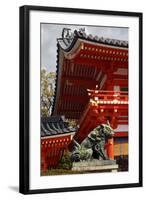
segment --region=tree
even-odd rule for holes
[[[51,111],[53,102],[54,94],[55,81],[56,73],[54,72],[49,72],[45,69],[41,69],[41,116],[46,117],[51,115]]]
[[[78,121],[79,120],[73,119],[66,119],[66,122],[68,122],[70,127],[74,127],[73,128],[77,127]]]

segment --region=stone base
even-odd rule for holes
[[[94,159],[90,161],[86,161],[74,162],[72,168],[73,171],[84,171],[89,172],[89,171],[110,172],[117,172],[118,168],[118,165],[117,165],[115,160],[98,160]]]

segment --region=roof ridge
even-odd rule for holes
[[[80,38],[83,39],[92,41],[106,44],[118,46],[128,47],[128,41],[126,40],[122,40],[113,38],[105,37],[100,37],[97,35],[94,36],[93,34],[86,34],[86,32],[84,31],[79,30],[75,30],[74,32],[75,36]]]
[[[68,29],[65,29],[65,28],[63,29],[64,33],[62,33],[62,38],[58,38],[57,40],[59,45],[63,50],[68,51],[72,48],[78,39],[82,39],[88,41],[97,43],[104,44],[112,46],[127,48],[128,48],[128,41],[124,40],[117,39],[105,37],[100,37],[97,35],[87,34],[84,29],[78,29],[80,30],[75,29],[73,32],[69,32],[72,30]]]

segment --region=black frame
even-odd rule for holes
[[[20,32],[20,61],[20,117],[19,150],[20,154],[19,163],[20,170],[19,175],[19,189],[20,193],[26,194],[43,193],[62,192],[75,191],[92,190],[105,189],[124,188],[137,187],[141,187],[143,183],[142,155],[142,143],[143,145],[142,136],[142,23],[143,17],[142,13],[134,12],[112,11],[98,10],[82,9],[49,7],[33,6],[21,6],[20,9],[20,18],[19,22]],[[52,11],[63,12],[93,14],[99,14],[106,15],[138,17],[139,19],[139,76],[139,183],[120,184],[96,186],[88,186],[74,187],[62,188],[40,189],[30,190],[29,187],[29,14],[31,10],[43,11],[47,11],[51,12]]]

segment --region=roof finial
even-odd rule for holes
[[[64,42],[66,45],[70,44],[70,43],[73,39],[73,33],[72,33],[70,28],[63,28],[62,33],[62,38]]]
[[[85,33],[85,28],[81,28],[78,30],[82,33]]]

